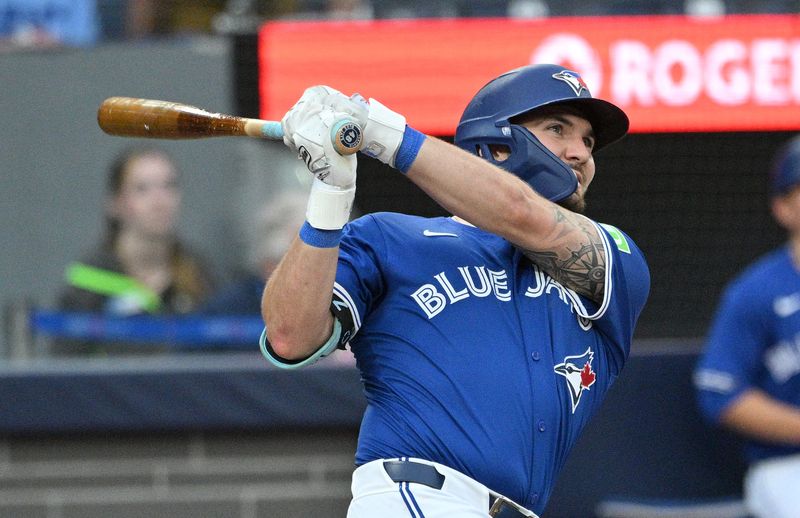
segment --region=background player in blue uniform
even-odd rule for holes
[[[749,465],[744,486],[745,500],[754,516],[775,518],[800,516],[800,382],[800,140],[796,138],[785,145],[777,155],[771,175],[772,213],[776,221],[788,231],[789,239],[785,246],[766,255],[751,265],[726,287],[695,374],[695,383],[701,408],[707,418],[742,434],[747,440],[745,452]]]
[[[624,232],[581,216],[585,193],[596,172],[592,153],[625,135],[629,120],[617,106],[592,97],[578,74],[553,65],[537,65],[510,71],[485,85],[467,106],[457,129],[455,146],[417,132],[402,117],[374,100],[346,96],[328,87],[311,87],[283,119],[285,142],[303,158],[316,178],[309,199],[306,224],[267,284],[261,306],[266,324],[261,346],[268,359],[283,367],[303,366],[349,343],[361,373],[368,404],[360,430],[349,517],[533,516],[543,510],[566,456],[625,364],[636,321],[649,292],[649,274],[642,253]],[[402,172],[455,216],[428,218],[389,213],[368,214],[346,225],[355,190],[356,158],[336,155],[330,143],[330,128],[345,115],[356,118],[364,128],[364,151]]]

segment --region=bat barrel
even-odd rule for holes
[[[204,138],[204,137],[245,135],[245,119],[238,117],[213,113],[181,103],[122,97],[112,97],[104,101],[98,110],[98,125],[108,134],[122,136],[173,139]]]
[[[117,136],[171,139],[187,139],[223,136],[244,136],[277,140],[282,140],[284,136],[280,122],[249,118],[209,112],[186,104],[156,100],[125,97],[110,97],[101,103],[97,115],[98,123],[102,130],[108,134]],[[342,155],[357,153],[362,144],[362,130],[358,123],[348,118],[337,121],[331,129],[331,140],[335,150]]]

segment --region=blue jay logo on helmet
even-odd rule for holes
[[[457,127],[454,141],[457,146],[511,172],[525,181],[544,197],[552,201],[560,201],[574,193],[578,185],[574,172],[561,160],[552,153],[526,128],[514,122],[518,116],[532,112],[541,107],[562,104],[575,108],[589,121],[595,134],[595,151],[621,138],[628,130],[628,118],[621,109],[609,102],[592,97],[586,84],[578,73],[553,64],[526,65],[505,73],[490,81],[479,90],[466,107]],[[506,146],[510,154],[504,161],[494,159],[490,146]]]
[[[563,70],[551,76],[558,80],[560,80],[568,84],[575,93],[576,96],[580,96],[581,92],[584,91],[589,92],[588,87],[582,78],[582,77],[575,73],[568,70]]]

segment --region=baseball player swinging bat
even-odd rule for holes
[[[98,123],[102,130],[108,134],[118,136],[169,139],[191,139],[224,136],[243,136],[276,140],[282,140],[283,132],[280,122],[249,118],[211,112],[186,104],[157,100],[123,97],[110,97],[102,102],[98,110]],[[358,124],[348,118],[337,122],[331,129],[331,137],[334,148],[341,155],[353,154],[359,150],[362,142],[362,129]]]

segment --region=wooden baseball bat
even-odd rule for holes
[[[276,140],[282,140],[283,132],[280,122],[249,118],[210,112],[187,104],[157,100],[123,97],[110,97],[102,102],[97,113],[98,124],[105,133],[116,136],[167,139],[191,139],[224,136],[243,136]],[[334,147],[340,154],[345,155],[357,152],[361,145],[362,133],[360,126],[352,120],[344,119],[333,126],[331,136]]]

